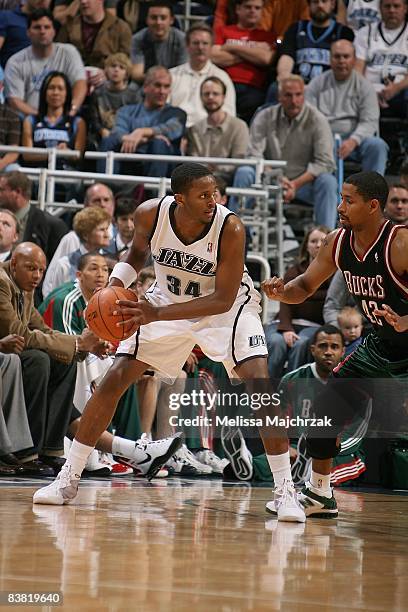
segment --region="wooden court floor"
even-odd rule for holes
[[[270,489],[242,484],[227,485],[218,480],[155,480],[150,484],[142,480],[117,478],[109,481],[84,481],[75,505],[62,507],[32,506],[31,497],[39,481],[1,481],[0,560],[0,591],[27,592],[62,591],[64,599],[63,607],[13,606],[18,610],[119,611],[220,611],[225,612],[274,610],[312,612],[329,610],[408,611],[408,497],[400,495],[336,491],[341,512],[338,519],[329,521],[309,519],[306,525],[279,523],[264,511],[264,503],[270,499]],[[1,610],[12,611],[13,607],[1,606]]]

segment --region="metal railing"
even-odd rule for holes
[[[205,21],[207,17],[204,15],[192,15],[192,8],[196,3],[191,0],[185,0],[179,4],[183,4],[184,12],[182,13],[176,11],[175,15],[182,23],[183,28],[186,32],[190,26],[190,22],[198,20],[201,21]]]
[[[205,156],[201,157],[170,155],[160,155],[128,154],[111,151],[105,152],[86,151],[84,155],[86,159],[105,160],[105,173],[97,172],[85,172],[73,170],[56,170],[58,157],[78,159],[81,154],[77,151],[54,148],[45,149],[41,148],[0,145],[0,152],[11,152],[37,154],[47,157],[47,168],[20,167],[21,171],[39,180],[38,203],[41,210],[47,208],[59,215],[60,210],[81,207],[73,203],[55,202],[55,183],[71,183],[80,181],[118,183],[143,184],[146,188],[157,191],[158,197],[162,197],[170,190],[170,180],[166,178],[115,174],[115,161],[139,162],[158,161],[178,163],[190,161],[214,165],[235,167],[246,165],[255,167],[255,183],[248,189],[228,187],[227,194],[243,198],[250,197],[254,199],[256,205],[251,209],[244,206],[239,210],[244,223],[253,229],[255,238],[253,252],[266,260],[272,259],[276,260],[278,272],[282,275],[284,270],[283,251],[283,220],[282,191],[280,185],[265,185],[262,181],[265,169],[282,170],[287,162],[278,160],[266,160],[262,158],[226,158]],[[272,245],[270,239],[271,234],[274,238]]]
[[[157,155],[149,154],[139,154],[135,153],[131,154],[121,153],[112,151],[104,152],[93,152],[87,151],[84,155],[86,159],[102,159],[106,158],[105,169],[106,173],[113,173],[113,166],[115,161],[164,161],[178,163],[188,162],[188,161],[214,165],[231,166],[255,166],[255,179],[254,184],[261,187],[263,174],[266,168],[277,169],[283,169],[287,165],[286,161],[274,160],[268,160],[261,158],[228,158],[204,156]]]

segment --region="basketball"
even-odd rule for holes
[[[137,324],[131,323],[118,327],[117,323],[127,319],[121,314],[113,315],[114,310],[118,312],[119,308],[115,301],[119,300],[129,300],[137,302],[137,297],[133,291],[121,287],[111,286],[103,289],[94,294],[90,300],[86,309],[85,318],[88,326],[95,335],[104,340],[114,342],[125,340],[135,333],[139,326]]]

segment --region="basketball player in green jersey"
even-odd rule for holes
[[[375,172],[360,172],[349,177],[344,184],[338,209],[341,227],[328,235],[320,248],[318,255],[306,271],[295,279],[285,284],[281,278],[273,277],[263,283],[263,289],[268,298],[288,303],[300,303],[313,294],[322,283],[333,274],[337,267],[341,270],[348,288],[363,313],[372,324],[373,330],[356,350],[336,367],[323,392],[316,398],[315,407],[316,416],[332,418],[332,426],[320,432],[320,438],[309,431],[307,442],[307,453],[313,458],[311,480],[305,485],[300,496],[306,516],[334,517],[338,515],[337,505],[330,487],[330,472],[333,459],[339,452],[338,436],[347,420],[359,413],[372,389],[369,385],[376,378],[408,379],[408,228],[385,219],[383,212],[388,197],[388,187],[383,177]]]

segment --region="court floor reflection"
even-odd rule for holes
[[[337,491],[340,517],[335,521],[308,520],[306,524],[279,523],[264,511],[265,502],[270,499],[270,489],[242,484],[228,486],[217,480],[182,481],[176,480],[145,482],[123,479],[119,482],[89,481],[82,486],[76,504],[64,507],[32,506],[31,496],[38,483],[2,482],[0,488],[2,498],[0,536],[0,590],[63,591],[65,610],[126,610],[159,611],[163,610],[232,611],[357,609],[362,610],[405,610],[408,599],[408,523],[406,516],[408,497],[393,495]]]

